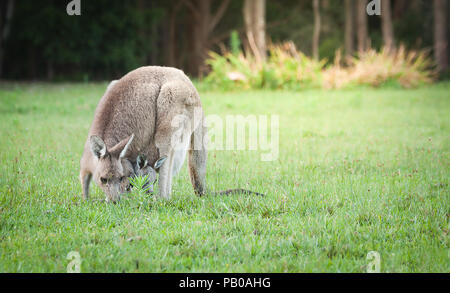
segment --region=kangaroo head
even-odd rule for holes
[[[148,193],[152,193],[153,191],[153,186],[156,181],[157,177],[156,169],[157,171],[162,165],[167,158],[168,157],[164,156],[158,159],[155,163],[153,167],[151,167],[148,163],[147,158],[143,155],[138,155],[137,160],[136,158],[135,175],[138,176],[147,176],[148,174],[148,178],[144,186],[144,188],[146,188]]]
[[[122,193],[129,191],[130,188],[129,177],[134,175],[134,171],[132,165],[125,157],[129,147],[133,140],[134,134],[129,137],[121,141],[110,149],[107,149],[106,145],[102,139],[98,136],[94,135],[90,137],[90,147],[93,154],[98,159],[95,170],[93,174],[93,178],[97,185],[106,193],[106,201],[110,201],[115,202],[119,200]]]

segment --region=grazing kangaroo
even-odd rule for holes
[[[156,172],[159,172],[159,197],[170,198],[172,183],[172,177],[180,171],[188,152],[189,175],[196,194],[201,195],[206,194],[206,185],[205,181],[206,171],[207,150],[203,142],[207,140],[207,129],[204,123],[204,116],[198,92],[187,76],[180,70],[168,67],[148,66],[139,68],[127,74],[119,80],[111,82],[97,107],[81,161],[80,177],[84,198],[88,199],[90,182],[92,178],[106,194],[106,201],[118,202],[122,193],[130,190],[129,178],[138,175],[149,174],[149,184],[153,184],[156,179]],[[252,192],[234,188],[217,194],[248,193]]]

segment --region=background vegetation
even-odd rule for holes
[[[234,49],[253,53],[248,44],[248,37],[255,23],[245,24],[245,0],[176,0],[156,1],[134,0],[128,1],[114,0],[82,1],[81,16],[67,16],[65,7],[70,1],[47,0],[35,1],[5,0],[0,7],[0,29],[2,33],[0,48],[3,64],[0,68],[4,79],[27,80],[112,80],[120,77],[126,72],[143,65],[164,65],[178,67],[194,77],[205,76],[211,68],[204,64],[210,50],[220,54],[231,49],[233,41],[230,36],[235,32]],[[382,30],[383,18],[379,16],[366,16],[367,36],[363,36],[363,49],[373,48],[378,51],[389,42],[386,38],[392,38],[395,45],[403,44],[407,50],[427,49],[433,57],[437,40],[437,18],[433,9],[438,1],[446,4],[446,0],[382,0],[384,7],[390,7],[390,18],[393,34],[385,38]],[[314,32],[316,28],[313,4],[316,0],[257,0],[264,11],[255,17],[264,24],[254,36],[257,44],[259,36],[263,39],[258,46],[264,47],[266,43],[279,44],[290,40],[300,52],[309,57],[315,56],[313,50]],[[364,26],[358,22],[356,12],[365,10],[365,6],[361,9],[357,4],[368,1],[344,0],[340,1],[320,0],[318,5],[320,20],[317,57],[333,65],[338,49],[344,56],[357,54],[360,39],[359,28]],[[439,23],[442,31],[439,36],[446,45],[450,23],[445,21],[449,6],[444,5],[438,10],[443,16],[443,23]],[[350,32],[344,29],[351,20]],[[446,70],[447,61],[440,61]],[[9,18],[7,9],[13,7]],[[449,49],[445,46],[446,55]]]

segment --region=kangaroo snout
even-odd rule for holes
[[[106,202],[110,202],[115,203],[119,201],[122,193],[126,192],[126,190],[122,190],[120,185],[118,182],[117,184],[113,184],[107,187],[105,191],[104,189],[106,196]]]

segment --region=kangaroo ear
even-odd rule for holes
[[[148,164],[148,162],[144,155],[140,155],[142,154],[138,155],[136,162],[137,164],[138,169],[141,169],[147,166]]]
[[[160,168],[167,158],[167,156],[164,156],[160,158],[155,162],[154,167],[155,171],[156,170]]]
[[[107,151],[106,145],[100,137],[96,135],[92,135],[90,138],[90,146],[91,150],[94,155],[95,156],[100,159],[106,155]]]

